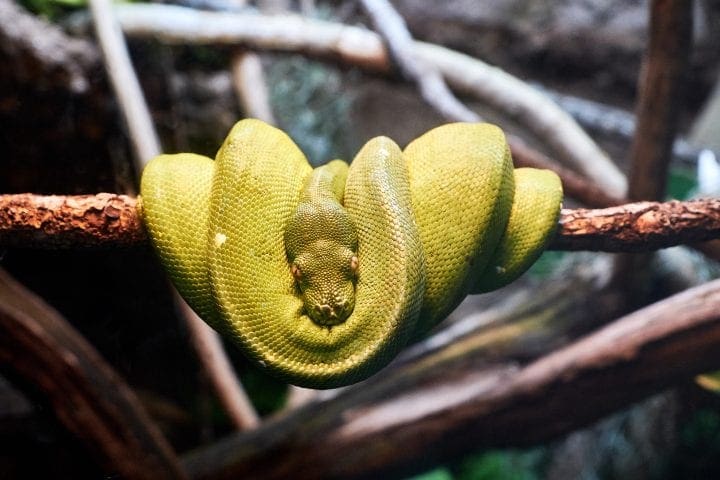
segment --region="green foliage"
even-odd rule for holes
[[[411,480],[453,480],[454,477],[452,475],[447,469],[443,468],[439,468],[413,477]]]
[[[532,266],[528,271],[528,274],[534,277],[542,279],[550,277],[556,270],[567,256],[567,252],[557,251],[545,251]]]
[[[20,0],[18,3],[28,10],[36,14],[51,20],[54,20],[73,10],[86,7],[87,5],[87,0]]]
[[[668,180],[668,197],[676,199],[687,199],[697,187],[696,173],[694,169],[687,167],[678,166],[670,169]]]
[[[455,466],[446,468],[439,468],[414,477],[410,480],[536,480],[540,478],[545,459],[545,450],[540,448],[527,450],[505,450],[489,451],[481,454],[469,456]]]
[[[543,451],[539,449],[524,451],[491,451],[480,455],[469,457],[458,466],[454,475],[455,480],[535,480],[540,478],[539,471],[542,466],[544,455]]]
[[[241,377],[243,386],[258,413],[262,416],[272,413],[280,409],[285,403],[287,396],[287,386],[282,382],[253,367],[248,364],[247,369],[242,372]]]

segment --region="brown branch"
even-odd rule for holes
[[[38,401],[50,403],[58,419],[86,445],[108,472],[129,479],[182,479],[186,476],[170,446],[159,430],[144,411],[132,391],[89,343],[55,311],[40,299],[13,280],[7,273],[0,271],[0,364],[28,387],[24,393],[38,397]]]
[[[93,196],[45,196],[28,194],[0,195],[0,247],[72,248],[131,246],[147,242],[146,234],[139,218],[137,200],[126,196],[103,193]],[[549,248],[560,250],[585,250],[615,252],[644,252],[687,243],[691,243],[720,238],[720,199],[704,199],[706,200],[658,202],[639,202],[603,209],[562,209],[557,233]]]
[[[96,195],[58,196],[46,196],[29,194],[7,195],[0,195],[0,244],[7,246],[37,248],[49,247],[54,248],[73,248],[83,245],[91,247],[104,246],[133,246],[148,241],[137,210],[137,202],[135,198],[124,195],[101,193]]]
[[[515,167],[528,167],[553,170],[560,178],[563,186],[563,192],[565,196],[576,200],[585,206],[599,208],[620,205],[627,202],[625,199],[614,196],[608,193],[600,186],[581,175],[555,162],[538,151],[531,148],[519,137],[512,135],[508,135],[507,140],[511,150]]]
[[[692,37],[692,3],[684,0],[652,0],[650,8],[650,38],[639,80],[639,97],[636,109],[637,124],[631,148],[631,165],[628,196],[631,200],[661,200],[665,194],[668,167],[672,154],[672,148],[678,124],[678,115],[681,103],[682,81],[687,69]]]
[[[677,118],[680,108],[681,81],[688,62],[692,33],[692,3],[682,0],[653,0],[649,7],[650,13],[649,24],[650,36],[639,79],[639,96],[636,107],[637,123],[631,147],[628,198],[632,200],[662,200],[665,196],[668,169],[678,122]],[[647,283],[643,277],[647,275],[650,256],[617,256],[613,273],[614,282],[624,294],[623,300],[629,309],[643,304]]]
[[[559,230],[550,248],[558,250],[583,250],[613,252],[647,252],[680,244],[693,243],[720,237],[720,199],[705,199],[707,200],[656,202],[638,202],[610,208],[593,210],[583,209],[562,209]]]
[[[193,479],[215,480],[246,477],[268,479],[292,477],[310,478],[377,478],[393,475],[407,475],[483,447],[522,446],[546,441],[583,426],[615,410],[714,367],[720,362],[720,279],[682,293],[620,319],[605,328],[524,366],[509,364],[482,367],[448,368],[441,359],[451,353],[444,349],[421,362],[438,368],[420,370],[413,363],[343,392],[331,402],[312,405],[283,420],[256,430],[248,435],[235,435],[184,458]]]

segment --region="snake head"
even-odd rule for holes
[[[355,282],[357,277],[358,263],[357,254],[351,249],[337,242],[323,239],[308,244],[299,255],[295,257],[291,263],[291,272],[302,294],[305,310],[314,322],[323,326],[333,326],[344,322],[351,314],[355,305]]]

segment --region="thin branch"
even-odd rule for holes
[[[99,195],[63,196],[45,196],[28,194],[0,195],[0,246],[27,248],[74,248],[132,246],[146,242],[147,238],[138,214],[138,201],[131,197],[104,193]],[[706,200],[658,202],[639,202],[603,209],[562,209],[557,234],[548,248],[566,250],[587,250],[613,252],[634,252],[649,251],[684,244],[720,238],[720,199],[704,199]]]
[[[480,122],[480,116],[470,110],[453,95],[438,70],[431,65],[423,64],[415,58],[414,47],[414,41],[404,20],[388,0],[361,0],[362,5],[372,21],[375,28],[384,40],[391,55],[406,78],[416,83],[424,100],[448,120],[452,121],[473,122]]]
[[[363,28],[294,16],[274,16],[209,12],[201,12],[176,6],[139,4],[116,6],[116,13],[125,32],[129,35],[154,38],[169,43],[192,44],[222,44],[243,45],[250,48],[297,52],[333,58],[368,70],[386,72],[390,71],[390,60],[380,36]],[[413,42],[414,56],[421,62],[438,70],[452,88],[479,99],[515,119],[553,149],[557,156],[586,175],[614,197],[623,197],[626,189],[625,177],[578,125],[550,99],[520,80],[498,69],[466,55],[438,46],[421,42]]]
[[[186,303],[175,290],[174,299],[181,316],[189,323],[189,330],[201,364],[205,366],[205,370],[226,412],[234,426],[239,430],[255,429],[261,422],[246,393],[238,381],[233,368],[223,348],[219,335],[204,322]]]
[[[276,122],[269,101],[269,94],[267,88],[260,56],[255,53],[248,51],[243,51],[233,56],[231,68],[234,88],[239,100],[240,105],[246,116],[262,120],[269,124],[274,125]]]
[[[107,72],[120,105],[124,120],[129,130],[131,143],[133,147],[139,172],[150,159],[161,153],[161,147],[146,103],[139,82],[132,66],[122,32],[116,20],[110,0],[90,0],[89,4],[93,17],[96,33],[105,61]]]
[[[403,19],[388,0],[362,0],[362,4],[372,21],[376,29],[386,43],[391,55],[405,77],[416,83],[424,100],[449,121],[476,122],[482,121],[480,116],[470,110],[453,95],[438,70],[431,64],[427,64],[415,57],[414,41]],[[516,165],[552,169],[561,177],[566,195],[576,199],[591,207],[605,207],[625,203],[620,199],[605,193],[603,189],[585,179],[571,170],[558,165],[545,156],[529,147],[519,137],[509,136],[508,141],[510,145]]]
[[[58,418],[68,429],[85,443],[89,451],[94,453],[112,476],[117,475],[130,479],[178,479],[187,478],[176,456],[158,428],[143,409],[131,389],[88,342],[54,310],[41,299],[17,283],[6,273],[0,270],[0,363],[12,372],[26,388],[24,393],[36,397],[42,392],[38,401],[49,402]]]
[[[154,157],[161,153],[161,146],[138,80],[128,54],[122,32],[117,23],[109,0],[90,0],[90,5],[96,27],[96,33],[102,49],[108,73],[110,77],[124,117],[130,131],[130,139],[135,151],[138,173]],[[197,320],[190,309],[181,309],[181,315],[189,329],[191,342],[215,389],[231,419],[238,428],[248,428],[258,424],[258,417],[252,409],[251,404],[231,366],[216,333],[205,323]],[[175,292],[175,298],[179,300],[179,295]]]
[[[234,435],[183,458],[194,479],[214,480],[246,477],[268,479],[293,477],[312,478],[374,478],[408,475],[480,448],[530,445],[549,440],[590,423],[615,410],[717,366],[720,358],[720,279],[666,299],[616,321],[602,329],[526,365],[510,364],[483,365],[479,358],[467,361],[464,368],[449,368],[443,358],[453,354],[444,348],[424,360],[422,370],[415,363],[379,374],[367,382],[344,391],[330,401],[309,406],[284,419],[244,435]]]

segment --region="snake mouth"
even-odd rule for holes
[[[352,309],[350,303],[346,300],[331,303],[317,304],[313,305],[309,310],[309,315],[314,322],[321,326],[333,326],[343,323],[349,316]]]

